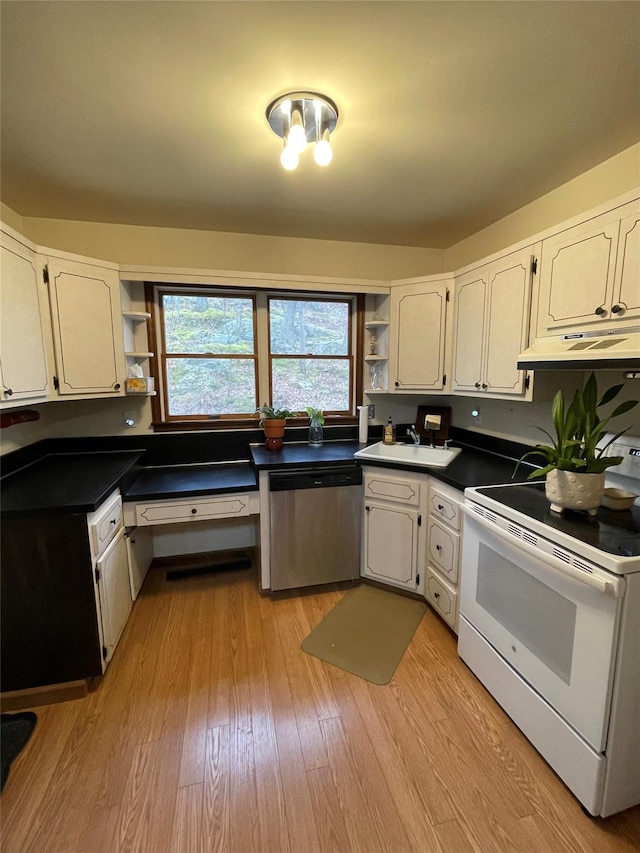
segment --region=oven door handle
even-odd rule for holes
[[[610,581],[590,574],[567,563],[543,551],[521,539],[506,532],[496,525],[483,519],[472,507],[462,504],[461,508],[464,513],[475,520],[486,530],[508,543],[535,557],[547,567],[565,576],[576,580],[604,594],[619,598],[624,594],[625,582],[622,577]]]

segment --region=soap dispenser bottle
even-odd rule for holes
[[[387,423],[384,427],[383,436],[383,443],[386,445],[390,445],[394,444],[395,438],[395,428],[392,422],[392,418],[390,416]]]

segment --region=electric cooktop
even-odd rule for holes
[[[640,557],[640,507],[633,507],[629,510],[615,511],[602,507],[598,508],[597,515],[591,516],[584,512],[565,510],[561,515],[551,511],[544,489],[544,482],[522,484],[480,487],[469,490],[471,499],[486,506],[482,496],[510,510],[506,515],[524,527],[528,519],[534,520],[537,531],[544,524],[544,535],[553,540],[553,530],[579,541],[594,549],[623,557]]]

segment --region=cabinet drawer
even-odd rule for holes
[[[383,474],[369,470],[365,470],[364,479],[364,491],[365,499],[370,498],[387,501],[389,500],[406,505],[418,506],[420,502],[420,491],[421,481],[416,476],[394,471]]]
[[[459,505],[463,498],[461,493],[455,497],[447,492],[444,487],[440,486],[436,487],[432,486],[430,492],[430,512],[435,516],[440,518],[456,530],[460,530],[460,512]]]
[[[213,519],[246,516],[251,514],[249,494],[234,494],[224,496],[199,499],[188,501],[182,500],[142,503],[136,505],[136,522],[138,526],[168,523],[179,523]]]
[[[88,515],[88,520],[92,553],[94,557],[99,556],[123,525],[122,500],[119,491],[109,497],[104,505],[94,512]]]
[[[459,534],[447,528],[438,521],[430,517],[429,524],[429,534],[428,545],[429,561],[434,563],[453,585],[457,583],[458,571]]]
[[[430,567],[427,572],[427,576],[425,590],[425,597],[444,620],[447,624],[455,630],[457,619],[457,593],[441,578],[436,575]]]

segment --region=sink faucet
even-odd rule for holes
[[[418,435],[414,426],[410,426],[407,430],[407,434],[411,437],[415,445],[420,445],[420,438]]]

